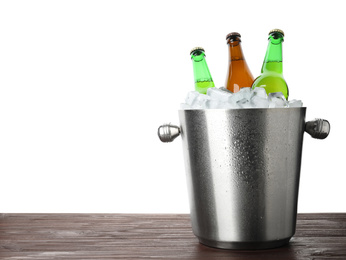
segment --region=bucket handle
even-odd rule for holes
[[[305,131],[310,134],[312,138],[319,139],[324,139],[329,135],[330,129],[330,124],[327,120],[321,119],[314,119],[316,120],[306,122],[305,125]],[[161,141],[164,142],[172,142],[175,138],[179,136],[181,132],[180,128],[177,126],[173,125],[169,124],[165,124],[161,125],[158,129],[158,135]]]
[[[158,129],[158,135],[161,141],[164,142],[172,142],[175,138],[179,136],[181,132],[179,127],[174,125],[172,125],[169,123],[170,124],[165,124],[160,126]]]
[[[329,135],[330,129],[330,124],[327,120],[321,119],[314,119],[316,120],[306,122],[305,127],[305,131],[311,135],[311,137],[315,138],[316,139],[324,139]]]

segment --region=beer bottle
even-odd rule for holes
[[[278,29],[274,29],[269,32],[268,45],[266,53],[262,67],[260,76],[256,78],[252,85],[252,89],[257,87],[261,87],[266,90],[267,94],[275,92],[282,92],[286,99],[288,99],[289,93],[288,89],[287,84],[283,77],[282,52],[282,43],[284,40],[284,32]]]
[[[205,50],[201,47],[195,47],[190,51],[191,59],[193,64],[193,68],[195,85],[195,90],[202,94],[206,94],[208,88],[216,87],[215,86],[211,76],[205,57],[206,57],[205,52]]]
[[[228,45],[229,55],[228,71],[226,79],[225,87],[233,93],[238,92],[240,88],[247,87],[251,87],[253,82],[254,78],[248,66],[243,53],[241,45],[241,36],[238,32],[233,32],[226,35],[226,40]]]

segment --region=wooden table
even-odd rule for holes
[[[192,232],[190,224],[189,215],[183,214],[58,214],[0,214],[0,259],[98,259],[224,259],[237,260],[254,259],[258,260],[267,259],[279,260],[292,259],[316,260],[333,259],[346,260],[346,213],[344,214],[298,214],[297,230],[289,245],[275,249],[255,251],[234,251],[210,248],[200,244]]]

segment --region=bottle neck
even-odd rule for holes
[[[268,40],[268,45],[266,53],[261,72],[273,72],[280,73],[280,75],[283,71],[282,64],[282,47],[283,37],[280,35],[270,35]]]
[[[228,44],[229,54],[229,62],[233,61],[244,60],[245,60],[242,49],[241,45],[241,41],[239,40],[231,40],[229,39],[227,43]]]
[[[191,54],[191,58],[193,65],[194,78],[195,82],[213,81],[207,64],[206,61],[204,52],[198,51],[195,52]]]

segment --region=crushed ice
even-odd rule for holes
[[[271,93],[267,96],[265,89],[257,87],[253,90],[250,88],[241,88],[239,92],[233,93],[223,87],[219,88],[214,87],[207,90],[207,95],[198,93],[200,92],[194,91],[188,92],[185,102],[181,104],[180,109],[228,109],[251,108],[277,108],[298,107],[302,107],[303,104],[301,100],[295,100],[287,101],[284,96],[281,92]]]

